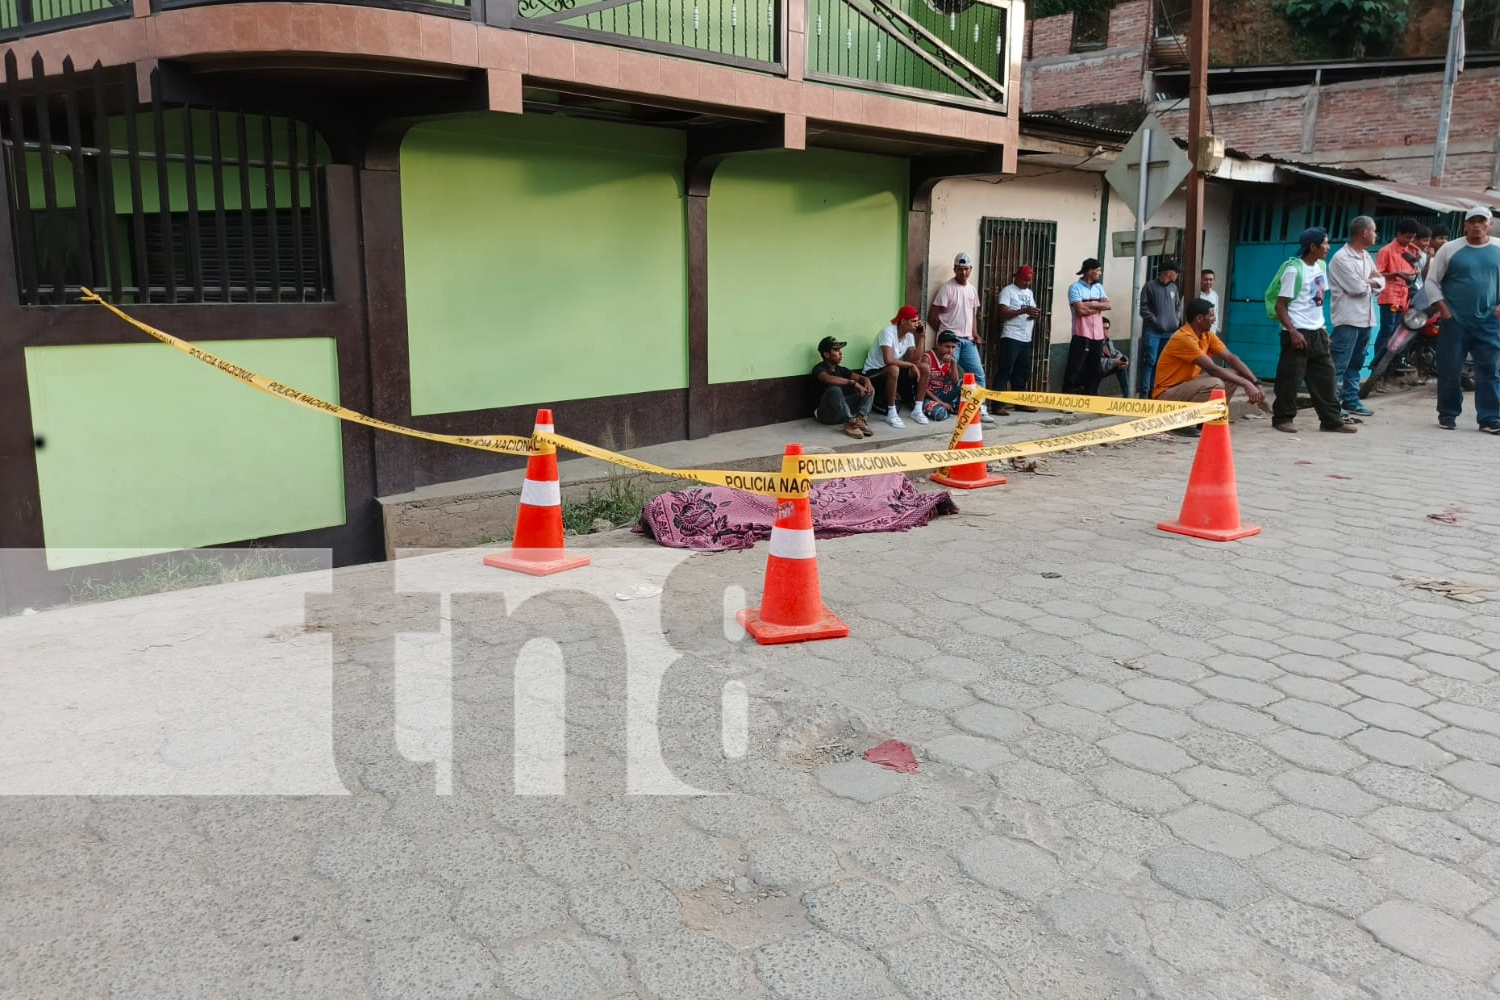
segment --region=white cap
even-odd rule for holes
[[[1467,210],[1464,217],[1465,221],[1477,218],[1488,220],[1492,219],[1492,214],[1488,208],[1483,206],[1475,206]]]
[[[954,267],[972,267],[972,257],[966,252],[961,252],[956,255],[954,262]]]

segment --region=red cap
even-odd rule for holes
[[[1015,277],[1025,278],[1029,279],[1034,277],[1034,269],[1028,265],[1022,265],[1015,270]]]
[[[902,321],[918,319],[919,315],[918,310],[910,305],[903,305],[891,322],[896,324]]]

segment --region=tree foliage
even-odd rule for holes
[[[1389,54],[1399,49],[1408,25],[1409,0],[1283,0],[1277,6],[1277,12],[1298,32],[1327,38],[1339,54],[1355,58]]]

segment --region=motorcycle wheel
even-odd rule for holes
[[[1358,394],[1360,399],[1366,399],[1373,393],[1376,384],[1393,361],[1396,355],[1388,348],[1382,352],[1372,365],[1370,374],[1361,385]]]

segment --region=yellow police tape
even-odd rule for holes
[[[1227,412],[1224,402],[1213,401],[1204,403],[1167,403],[1169,408],[1158,414],[1126,423],[1090,429],[1041,440],[964,449],[954,449],[919,452],[879,452],[832,455],[795,456],[783,459],[783,478],[804,478],[816,480],[899,471],[912,472],[970,463],[1012,459],[1123,441],[1194,425],[1219,418]],[[966,400],[964,408],[977,412],[978,404],[976,400]]]
[[[97,304],[146,334],[243,383],[266,393],[349,422],[410,437],[484,451],[516,456],[553,453],[557,447],[646,473],[723,486],[774,497],[806,494],[810,484],[784,481],[775,473],[758,473],[722,470],[672,469],[645,462],[555,434],[536,434],[529,437],[501,435],[450,435],[423,431],[384,421],[324,400],[280,383],[221,358],[130,316],[85,287],[82,291],[82,301]]]
[[[263,392],[350,422],[407,436],[486,451],[521,456],[551,452],[551,447],[536,448],[530,437],[510,436],[473,436],[440,434],[415,430],[371,417],[313,396],[265,377],[200,349],[176,337],[133,318],[85,287],[81,289],[83,302],[97,303],[124,321],[156,339],[234,378]]]
[[[968,423],[977,418],[982,398],[994,398],[1023,405],[1115,415],[1149,414],[1133,421],[1042,440],[969,449],[786,456],[779,472],[765,472],[668,468],[635,459],[564,436],[542,432],[528,437],[503,435],[455,435],[427,432],[380,420],[318,398],[265,377],[193,346],[189,343],[132,317],[84,287],[82,300],[99,305],[146,334],[257,390],[356,424],[429,441],[515,456],[552,453],[559,448],[645,473],[712,484],[773,497],[807,496],[814,481],[897,472],[920,472],[954,465],[1016,458],[1123,441],[1227,417],[1226,405],[1218,401],[1199,404],[1039,393],[1001,393],[967,387],[952,444],[956,444]]]

